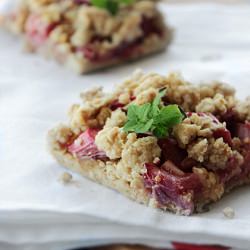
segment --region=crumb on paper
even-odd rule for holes
[[[67,172],[64,172],[60,177],[60,181],[65,184],[66,184],[71,182],[73,178],[71,174]]]
[[[235,213],[234,209],[230,207],[226,207],[223,211],[223,213],[226,218],[233,219],[235,217]]]

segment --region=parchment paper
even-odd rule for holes
[[[59,122],[66,121],[66,114],[70,105],[79,101],[78,97],[80,92],[92,86],[103,85],[107,91],[112,89],[113,84],[121,82],[137,68],[142,68],[147,72],[154,71],[165,74],[171,71],[181,71],[184,77],[195,82],[217,79],[229,82],[237,88],[240,99],[250,94],[250,5],[230,6],[209,4],[181,5],[177,6],[162,4],[161,7],[170,23],[176,30],[175,40],[169,51],[137,62],[95,73],[82,76],[78,76],[52,62],[48,62],[37,55],[24,54],[18,39],[1,30],[0,37],[0,249],[46,249],[58,249],[82,245],[91,245],[116,242],[142,243],[164,247],[172,240],[200,243],[220,244],[249,249],[250,243],[250,186],[238,189],[213,206],[210,212],[189,217],[176,216],[170,213],[165,213],[134,203],[116,192],[74,174],[74,184],[63,186],[57,179],[65,170],[55,162],[46,150],[46,131]],[[236,217],[230,220],[223,217],[222,211],[227,205],[235,209]]]

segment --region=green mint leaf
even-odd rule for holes
[[[97,7],[102,8],[108,9],[107,8],[107,4],[108,0],[91,0],[91,4]]]
[[[129,121],[125,123],[127,124],[124,125],[123,130],[126,132],[133,132],[135,127],[137,124],[137,122],[132,120]]]
[[[154,116],[158,115],[158,114],[160,110],[159,106],[161,102],[162,97],[165,96],[166,92],[166,89],[162,89],[164,90],[161,90],[157,96],[155,98],[152,103],[151,115]]]
[[[178,106],[179,105],[169,105],[167,106],[162,108],[159,113],[155,118],[155,123],[164,124],[162,125],[166,124],[168,127],[172,127],[178,124],[182,121],[184,117]]]
[[[120,0],[121,3],[128,5],[134,3],[134,0]]]
[[[160,138],[163,138],[169,135],[168,132],[168,127],[160,126],[156,127],[153,131],[153,133],[156,137]]]
[[[147,122],[141,122],[135,125],[134,130],[135,133],[145,133],[150,131],[150,127],[151,127],[153,123],[153,119],[150,119],[152,120],[148,120]]]
[[[139,106],[138,110],[139,112],[139,117],[141,121],[148,121],[146,120],[150,119],[149,114],[151,109],[151,105],[150,103],[146,103],[146,104]]]
[[[112,15],[114,15],[118,12],[119,6],[118,2],[116,1],[111,1],[111,0],[107,2],[107,8]]]
[[[149,119],[148,117],[148,113],[150,112],[151,105],[152,104],[149,103],[139,106],[133,104],[129,105],[127,114],[128,120],[123,129],[124,129],[125,132],[131,132],[133,131],[137,133],[143,133],[148,132],[153,123],[153,119]]]
[[[98,8],[102,8],[107,10],[113,15],[114,15],[118,12],[120,5],[128,5],[133,3],[135,1],[133,0],[92,0],[90,1],[92,5],[98,7]]]
[[[166,94],[166,90],[164,90],[159,92],[159,93],[155,98],[152,103],[148,103],[141,105],[132,104],[128,106],[128,110],[127,115],[128,120],[122,129],[126,132],[145,133],[149,132],[152,133],[157,137],[162,138],[160,137],[165,137],[169,135],[169,130],[178,124],[182,122],[185,117],[182,110],[180,109],[178,105],[174,105],[162,106],[161,101],[162,97]]]
[[[135,120],[135,122],[138,118],[140,114],[139,110],[139,106],[132,104],[130,106],[129,104],[127,115],[129,121],[131,120]]]

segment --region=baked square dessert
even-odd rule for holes
[[[62,1],[58,0],[22,0],[16,11],[15,11],[5,18],[5,26],[14,33],[22,35],[25,40],[26,46],[30,51],[39,52],[49,58],[52,58],[79,73],[83,73],[135,59],[165,49],[172,39],[172,30],[165,25],[163,16],[158,9],[156,1],[116,0],[66,0]]]
[[[171,211],[178,214],[187,215],[206,210],[208,205],[221,199],[225,193],[238,186],[249,183],[250,179],[250,98],[240,102],[236,97],[234,89],[228,85],[216,81],[210,84],[196,85],[189,83],[176,74],[171,74],[166,77],[156,74],[145,74],[137,70],[132,77],[116,88],[113,93],[104,93],[100,87],[81,94],[82,104],[73,105],[69,112],[69,124],[61,125],[49,131],[49,146],[51,152],[60,164],[94,181],[117,190],[133,200],[151,206]]]

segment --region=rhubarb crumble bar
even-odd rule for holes
[[[78,73],[82,73],[117,64],[144,56],[165,49],[172,39],[172,30],[166,26],[163,16],[158,9],[156,1],[142,0],[144,1],[132,0],[25,0],[21,0],[19,7],[4,19],[4,25],[12,32],[23,36],[26,46],[30,51],[39,52],[49,58],[52,58],[60,63],[69,67]]]
[[[51,152],[61,165],[69,168],[94,181],[117,190],[132,199],[140,203],[185,215],[204,211],[208,205],[221,199],[223,195],[234,187],[249,183],[250,179],[250,98],[243,101],[236,99],[234,89],[228,85],[218,82],[214,82],[209,84],[195,85],[183,80],[178,74],[171,74],[167,77],[156,74],[146,74],[137,70],[129,79],[115,89],[114,93],[106,93],[100,88],[96,88],[81,94],[82,103],[73,105],[69,112],[69,124],[61,125],[49,131],[49,146]]]

